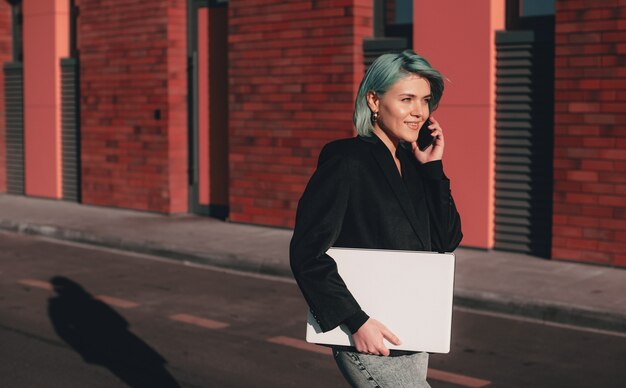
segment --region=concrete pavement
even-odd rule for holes
[[[0,194],[0,229],[156,255],[173,259],[252,272],[289,277],[288,248],[291,230],[231,223],[192,215],[169,216],[145,212],[90,206],[61,201]],[[522,254],[459,248],[456,252],[457,264],[455,295],[456,305],[500,313],[513,314],[540,320],[626,333],[626,269],[545,260]]]

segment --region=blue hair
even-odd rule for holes
[[[383,95],[399,80],[413,74],[425,79],[430,83],[431,97],[428,108],[431,113],[436,109],[442,96],[444,88],[443,77],[441,73],[432,67],[428,61],[411,50],[406,50],[400,53],[383,54],[376,59],[369,68],[360,84],[355,103],[355,107],[353,115],[353,121],[359,135],[370,137],[374,129],[371,120],[372,113],[367,102],[367,92],[372,91],[379,95]]]

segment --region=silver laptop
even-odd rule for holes
[[[400,338],[402,344],[398,346],[392,344],[385,340],[385,345],[390,349],[439,353],[448,353],[450,348],[455,259],[454,254],[448,253],[342,248],[331,248],[327,252],[337,263],[339,273],[355,298],[366,313],[381,322]],[[354,346],[349,330],[342,325],[324,334],[309,311],[306,338],[307,342],[331,345]]]

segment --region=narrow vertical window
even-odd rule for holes
[[[22,4],[21,0],[11,0],[10,3],[12,7],[12,36],[13,58],[13,62],[22,62],[23,57],[22,38]]]

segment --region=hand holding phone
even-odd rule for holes
[[[438,121],[431,115],[425,123],[420,128],[417,141],[412,144],[412,150],[416,159],[422,164],[437,160],[442,160],[444,151],[444,137],[442,129]],[[434,127],[432,129],[428,128],[430,126]]]
[[[435,137],[431,136],[432,130],[428,126],[432,124],[428,118],[420,129],[418,135],[417,144],[419,151],[424,151],[434,143]]]

